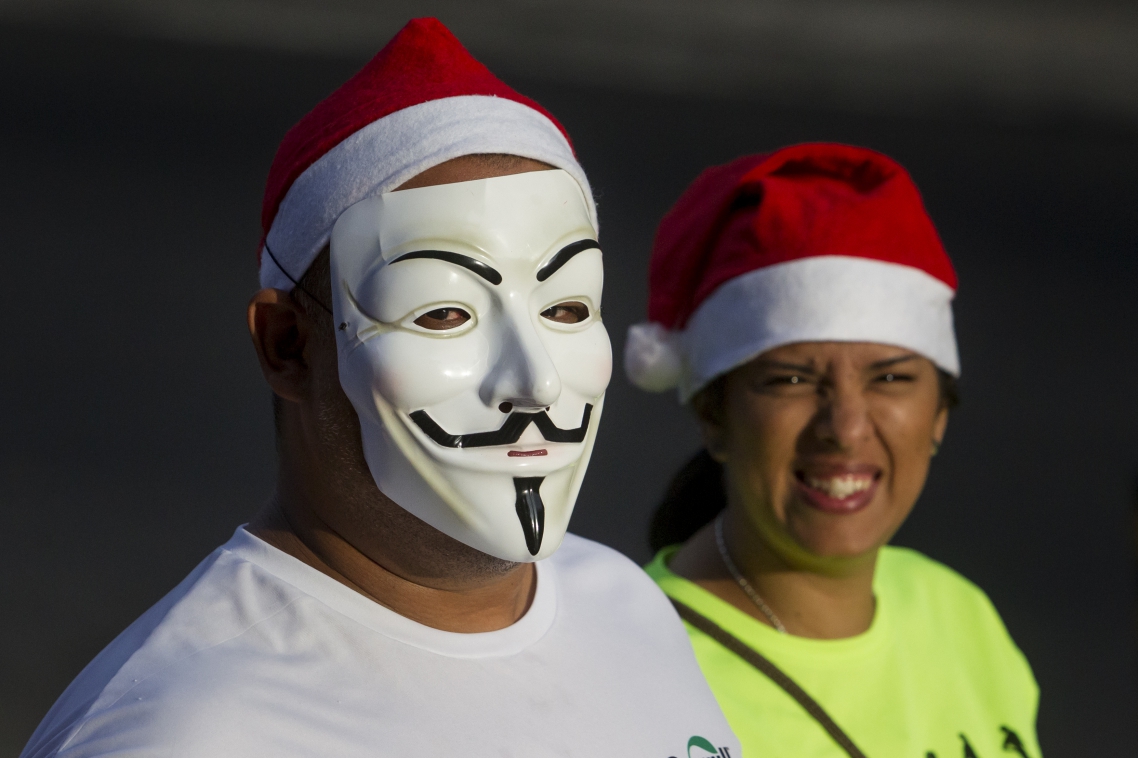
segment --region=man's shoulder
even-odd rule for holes
[[[145,734],[150,745],[160,734],[178,735],[176,725],[165,721],[224,702],[224,693],[235,690],[226,684],[240,679],[244,663],[256,658],[256,647],[271,648],[271,639],[246,634],[287,608],[301,593],[228,550],[228,543],[203,560],[179,585],[137,619],[90,662],[55,703],[25,748],[25,758],[55,755],[59,751],[77,755],[100,754],[112,748],[100,734],[114,734],[117,741]],[[225,657],[226,643],[244,637],[252,639],[251,654]]]
[[[719,746],[730,732],[695,658],[685,627],[665,594],[638,565],[614,549],[568,534],[561,549],[554,556],[558,594],[558,623],[538,647],[563,662],[561,667],[594,691],[606,693],[606,705],[623,709],[629,723],[668,723],[669,727],[689,729],[683,740],[716,736]],[[679,743],[666,754],[682,754],[683,742]]]
[[[676,613],[665,595],[650,577],[634,562],[614,549],[575,535],[567,534],[561,548],[551,559],[556,567],[561,601],[564,611],[571,613],[579,610],[594,616],[596,623],[611,626],[614,637],[622,634],[641,635],[649,633],[674,643],[678,640],[686,645],[686,635]]]
[[[610,561],[616,564],[627,563],[634,566],[630,560],[618,551],[599,542],[571,533],[566,533],[560,547],[549,559],[559,564],[566,565],[596,561]]]
[[[602,591],[628,591],[647,592],[651,598],[664,600],[663,596],[652,581],[637,564],[615,549],[586,538],[567,533],[561,546],[550,559],[563,582],[575,587],[579,586],[593,592]]]
[[[288,734],[287,701],[292,691],[276,677],[264,676],[269,658],[263,655],[260,664],[253,657],[228,655],[224,649],[211,648],[187,659],[170,661],[148,675],[129,671],[129,662],[83,712],[63,713],[53,722],[45,721],[26,749],[23,758],[83,758],[112,755],[170,754],[192,758],[231,754],[252,756],[274,754],[264,741]],[[278,755],[304,753],[281,751]]]

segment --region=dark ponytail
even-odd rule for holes
[[[701,450],[683,466],[673,478],[663,499],[652,519],[649,531],[649,543],[654,552],[664,547],[684,542],[705,525],[711,522],[726,506],[726,493],[724,488],[722,466],[710,456],[706,450]]]

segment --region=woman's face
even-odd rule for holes
[[[940,406],[937,370],[929,360],[905,349],[875,343],[803,342],[772,349],[726,376],[721,413],[709,412],[705,402],[696,402],[709,452],[726,467],[730,507],[742,512],[764,542],[792,567],[838,570],[852,559],[869,557],[890,539],[909,514],[925,482],[931,455],[944,434],[948,411]]]

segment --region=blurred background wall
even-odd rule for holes
[[[353,0],[0,0],[0,345],[0,515],[0,754],[14,755],[67,682],[120,630],[173,585],[270,495],[274,466],[270,403],[243,326],[243,308],[256,283],[254,258],[263,181],[277,143],[289,125],[361,65],[411,16],[436,15],[505,80],[550,108],[567,125],[598,193],[607,270],[605,315],[619,355],[627,326],[644,314],[646,263],[656,220],[703,166],[806,139],[847,141],[883,150],[909,167],[957,265],[962,281],[957,309],[965,397],[916,513],[897,538],[953,566],[988,590],[1034,667],[1043,691],[1039,728],[1048,756],[1138,755],[1133,520],[1138,454],[1138,343],[1138,6],[1123,2],[810,0],[383,2]],[[673,397],[641,394],[615,376],[601,433],[572,529],[646,560],[646,521],[671,472],[698,447],[693,426]]]

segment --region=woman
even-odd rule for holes
[[[706,448],[678,474],[652,526],[658,554],[647,570],[673,601],[687,624],[697,658],[748,756],[1040,756],[1034,729],[1038,691],[1029,667],[984,593],[951,570],[914,551],[886,546],[913,507],[944,436],[959,371],[951,308],[957,277],[905,169],[873,151],[841,145],[809,144],[744,158],[702,173],[661,223],[651,262],[649,323],[632,327],[625,365],[635,384],[657,391],[675,386],[698,420]]]

